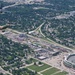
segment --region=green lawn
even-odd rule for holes
[[[54,75],[66,75],[68,73],[64,71],[62,72],[60,72]]]
[[[38,67],[40,66],[34,65],[27,67],[31,69],[38,72],[48,68],[50,67],[52,67],[46,64],[43,64],[45,65]]]
[[[52,69],[47,70],[42,73],[44,75],[50,75],[58,71],[59,71],[59,70],[55,68],[50,68]],[[60,73],[59,75],[61,75]]]

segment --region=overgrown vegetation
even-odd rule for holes
[[[4,70],[7,70],[10,71],[11,73],[13,73],[13,75],[15,75],[16,74],[16,75],[22,75],[22,74],[17,74],[17,73],[19,73],[18,71],[20,67],[22,67],[23,65],[25,65],[26,62],[25,62],[27,59],[29,54],[30,55],[31,53],[33,53],[33,50],[30,47],[28,47],[28,45],[20,44],[21,43],[13,42],[13,41],[9,40],[3,36],[1,35],[0,35],[0,66],[3,67]],[[26,72],[31,72],[26,69],[21,70],[23,71],[23,70],[27,70]],[[16,73],[14,74],[14,70]],[[31,73],[29,75],[32,75]],[[16,68],[17,68],[17,71]],[[21,73],[21,72],[20,72]],[[25,75],[26,75],[26,74]],[[34,75],[34,74],[33,74]]]

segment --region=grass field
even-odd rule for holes
[[[30,66],[28,66],[27,68],[31,69],[31,70],[34,70],[34,71],[39,72],[43,75],[52,75],[53,73],[54,75],[66,75],[68,73],[64,71],[62,72],[60,70],[54,67],[51,66],[43,63],[43,65],[42,66],[35,65],[34,64]],[[32,61],[35,62],[39,60],[36,60],[34,59]],[[50,69],[47,70],[47,68],[50,68]],[[30,61],[29,59],[28,61]],[[41,71],[43,71],[42,73]],[[37,75],[39,75],[38,73]],[[46,71],[45,70],[46,69]],[[51,68],[50,68],[51,67]],[[44,70],[44,71],[43,71]],[[58,73],[57,73],[58,72]],[[55,73],[56,73],[56,74]]]
[[[45,64],[42,66],[32,65],[28,67],[28,68],[38,72],[48,68],[50,67],[52,67],[46,64]]]
[[[42,73],[44,75],[50,75],[58,71],[59,71],[59,70],[55,68],[50,68],[52,69],[47,70]],[[61,75],[60,73],[59,75]]]
[[[62,72],[60,72],[54,75],[66,75],[68,73],[64,71]]]

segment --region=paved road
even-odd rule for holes
[[[6,35],[7,38],[17,42],[19,41],[14,39],[14,34],[18,34],[18,35],[22,33],[15,30],[9,29],[7,29],[7,33],[8,32],[10,33],[6,34],[7,36]],[[31,35],[26,34],[28,35],[29,38],[30,36],[30,39],[35,41],[35,40],[39,42],[36,42],[42,45],[49,45],[53,43],[51,43],[46,40],[44,40],[40,38],[35,37]],[[25,42],[21,41],[21,43],[25,44],[26,41],[26,45],[27,44],[26,40]],[[0,34],[5,35],[4,33],[6,32],[2,33],[0,30]],[[54,44],[52,45],[56,45],[58,44]],[[60,45],[57,46],[62,47]],[[62,48],[64,48],[63,46]],[[12,32],[12,33],[11,34],[11,32]],[[10,35],[10,36],[9,37],[9,35]],[[28,39],[28,41],[29,41],[29,40]],[[66,49],[67,49],[67,48],[66,47]],[[74,50],[73,49],[73,51],[74,51]],[[49,63],[49,65],[50,65],[50,64]]]
[[[74,51],[75,50],[70,48],[57,43],[52,40],[48,38],[47,37],[45,41],[49,42],[47,43],[52,43],[57,46],[62,47],[67,49],[72,50]],[[42,32],[41,28],[44,24],[45,23],[44,21],[41,25],[34,30],[29,32],[29,33],[33,33],[38,31],[36,30],[40,31],[40,34],[44,37],[46,37],[44,33]],[[33,37],[36,38],[38,37]],[[37,38],[40,39],[42,38]],[[44,40],[44,39],[43,38],[43,40]]]
[[[0,65],[0,73],[12,75],[9,71],[5,71]]]
[[[29,31],[29,35],[30,34],[37,31],[38,30],[43,26],[45,22],[43,22],[40,26],[35,29],[36,30]]]

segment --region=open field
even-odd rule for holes
[[[46,64],[45,64],[42,66],[32,65],[28,67],[28,68],[38,72],[48,68],[50,67],[52,67]]]
[[[58,71],[59,71],[59,70],[55,68],[50,68],[52,69],[47,70],[42,73],[44,75],[49,75],[50,73],[50,75]]]
[[[30,70],[36,71],[36,72],[41,74],[44,75],[53,75],[51,74],[58,75],[66,75],[68,73],[64,71],[61,71],[58,69],[50,66],[46,64],[44,64],[44,65],[40,67],[35,65],[28,66],[27,68],[32,69]],[[50,68],[49,69],[49,67],[50,67]]]
[[[68,73],[66,72],[62,71],[64,72],[60,72],[54,75],[66,75]]]

